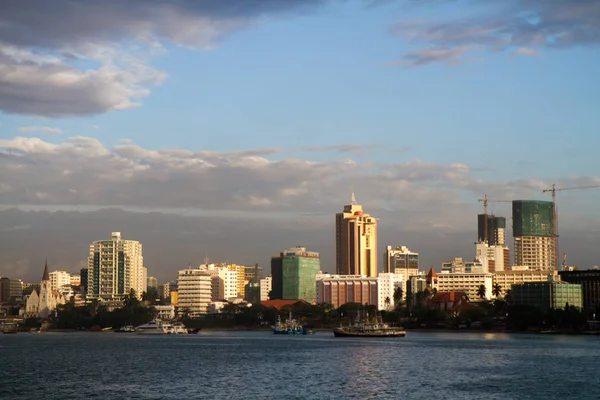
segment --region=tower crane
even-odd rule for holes
[[[543,190],[544,193],[549,192],[551,193],[553,206],[553,216],[554,222],[553,227],[554,231],[553,240],[554,238],[555,256],[555,267],[558,272],[558,222],[557,217],[556,196],[556,192],[568,190],[581,190],[595,188],[600,188],[600,185],[593,185],[574,187],[556,188],[556,184],[552,184],[552,188]]]
[[[488,239],[487,218],[487,210],[488,202],[513,202],[510,200],[492,200],[488,199],[487,194],[485,194],[483,199],[478,199],[478,202],[482,203],[484,208],[484,239],[485,243],[488,243]]]

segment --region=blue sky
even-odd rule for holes
[[[151,64],[169,75],[160,86],[150,88],[150,94],[140,99],[141,105],[137,108],[100,115],[46,120],[11,114],[2,115],[2,139],[18,135],[19,126],[46,125],[63,129],[65,134],[43,139],[57,142],[70,135],[93,136],[110,146],[125,137],[148,149],[167,148],[225,151],[273,147],[294,147],[303,145],[376,144],[384,147],[372,150],[368,157],[388,162],[417,158],[443,163],[462,162],[474,167],[490,169],[483,175],[498,178],[517,175],[544,178],[558,178],[569,174],[584,175],[600,168],[594,147],[598,146],[600,87],[597,71],[600,66],[600,52],[590,47],[578,46],[568,49],[543,49],[539,57],[519,56],[509,51],[497,53],[475,52],[478,60],[455,66],[435,64],[406,68],[391,65],[416,45],[405,38],[389,33],[394,22],[422,18],[442,19],[465,11],[464,7],[406,6],[394,2],[366,8],[360,1],[346,4],[335,3],[298,15],[272,16],[256,19],[249,27],[230,34],[209,50],[190,49],[166,42],[166,53],[151,58]],[[400,155],[390,149],[406,147],[413,149]],[[530,163],[528,175],[522,171],[523,162]],[[315,158],[328,157],[332,154],[314,154]]]
[[[27,171],[4,178],[4,206],[143,206],[152,209],[200,208],[208,210],[279,212],[294,207],[301,213],[317,211],[326,214],[347,198],[348,187],[354,187],[362,200],[381,213],[409,212],[415,225],[431,226],[425,208],[450,202],[468,204],[463,210],[446,215],[448,226],[462,226],[457,219],[480,209],[476,199],[486,193],[499,198],[548,198],[540,189],[551,186],[600,185],[598,149],[600,144],[600,51],[600,5],[592,0],[520,0],[475,2],[410,1],[312,0],[300,8],[297,3],[223,1],[219,3],[185,1],[152,7],[139,0],[124,3],[112,0],[101,3],[57,1],[53,6],[10,0],[0,7],[0,80],[0,151],[28,156]],[[563,206],[574,227],[585,209],[600,219],[595,205],[600,198],[600,193],[560,194],[570,201]],[[148,194],[181,190],[194,185],[210,186],[215,194],[187,193],[176,199],[160,199]],[[128,167],[127,182],[113,182],[98,171]],[[191,159],[190,165],[210,165],[215,176],[178,168]],[[77,180],[72,173],[74,163],[81,166]],[[107,179],[102,185],[86,186],[98,179]],[[40,14],[49,17],[37,24]]]

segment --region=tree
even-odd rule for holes
[[[477,291],[477,295],[481,298],[479,299],[484,299],[486,296],[486,288],[484,284],[480,285]]]
[[[402,300],[404,295],[402,287],[396,287],[394,291],[393,298],[395,306],[398,307],[400,304],[401,306]]]
[[[493,286],[492,293],[496,298],[500,297],[502,293],[502,286],[497,283],[496,282]]]
[[[389,308],[391,304],[391,300],[389,296],[387,296],[384,301],[386,308],[387,309],[389,310]]]

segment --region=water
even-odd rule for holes
[[[404,338],[371,339],[335,338],[327,331],[311,336],[273,335],[269,332],[207,332],[196,335],[156,337],[106,333],[60,333],[0,335],[0,399],[75,399],[355,399],[600,399],[598,371],[600,364],[600,337],[453,333],[411,332]]]

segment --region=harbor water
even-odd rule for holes
[[[574,399],[600,399],[600,337],[513,334],[410,332],[403,338],[334,338],[330,331],[323,331],[311,336],[274,335],[266,331],[203,331],[196,335],[142,336],[131,334],[99,333],[55,333],[0,335],[0,398],[5,399],[229,399]]]

